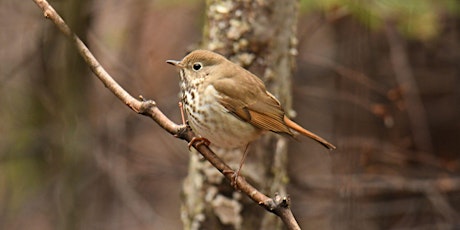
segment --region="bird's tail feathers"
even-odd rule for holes
[[[311,138],[319,143],[325,147],[331,150],[337,149],[336,148],[335,146],[319,136],[305,129],[293,121],[288,118],[289,117],[284,116],[284,121],[288,127],[303,135]]]

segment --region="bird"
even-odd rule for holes
[[[263,81],[255,75],[219,54],[208,50],[194,50],[181,60],[167,60],[166,62],[178,68],[180,73],[180,97],[189,127],[200,137],[196,139],[211,147],[227,149],[245,148],[264,133],[268,131],[280,134],[285,134],[294,137],[299,134],[311,138],[330,150],[337,149],[334,145],[317,135],[309,131],[288,118],[279,100],[268,91]]]

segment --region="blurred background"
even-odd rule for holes
[[[453,0],[383,0],[375,1],[339,0],[301,0],[298,26],[299,54],[293,86],[295,121],[339,146],[337,151],[325,153],[321,147],[310,141],[290,141],[289,172],[291,179],[288,190],[293,202],[293,210],[302,227],[316,229],[460,229],[460,152],[456,145],[460,140],[460,2]],[[91,73],[71,44],[55,27],[32,1],[0,0],[0,229],[181,229],[180,214],[181,183],[187,173],[188,155],[186,143],[171,136],[148,118],[135,114],[114,97]],[[56,0],[50,2],[72,28],[86,43],[109,73],[131,94],[155,100],[163,112],[174,121],[180,122],[178,103],[178,74],[165,60],[182,58],[186,52],[199,47],[205,16],[204,1],[88,0]]]

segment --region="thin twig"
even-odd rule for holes
[[[357,83],[361,84],[369,89],[374,91],[382,96],[387,97],[388,89],[385,87],[381,86],[381,84],[373,80],[368,76],[361,72],[348,68],[333,61],[333,60],[322,57],[315,55],[309,54],[304,55],[304,60],[312,64],[322,67],[327,68],[332,70],[341,76]]]
[[[183,125],[176,124],[163,114],[154,101],[150,100],[143,100],[142,97],[138,100],[125,91],[106,71],[100,64],[94,56],[80,39],[75,35],[64,21],[46,0],[33,0],[42,10],[46,18],[51,20],[58,28],[61,32],[71,39],[78,51],[92,71],[107,88],[124,103],[131,109],[137,113],[150,117],[159,125],[171,134],[177,137],[185,140],[189,143],[196,135],[188,128]],[[290,209],[289,198],[276,195],[275,198],[270,198],[260,192],[250,184],[240,175],[236,181],[236,187],[261,206],[280,217],[288,229],[298,230],[300,228]],[[200,145],[195,141],[192,146],[197,149],[213,166],[221,172],[228,172],[222,174],[230,181],[234,180],[231,173],[233,170],[205,145]]]
[[[402,95],[404,100],[412,131],[415,147],[422,151],[431,152],[433,151],[432,142],[425,109],[422,102],[416,81],[412,72],[405,46],[403,41],[393,22],[388,21],[385,25],[386,34],[390,48],[390,58],[395,74],[396,79],[402,91]]]
[[[383,123],[388,127],[392,127],[394,123],[394,119],[388,107],[383,104],[371,102],[369,99],[365,98],[346,92],[333,93],[327,90],[324,90],[320,88],[311,86],[302,86],[300,87],[296,87],[296,93],[301,95],[305,95],[307,99],[308,98],[316,97],[325,98],[331,100],[343,101],[349,103],[356,105],[360,107],[374,115],[382,119]]]
[[[353,196],[359,196],[383,194],[396,192],[419,193],[432,193],[432,189],[444,193],[455,192],[460,191],[460,177],[445,177],[426,179],[418,179],[399,176],[368,174],[350,174],[346,175],[319,175],[303,177],[301,180],[294,177],[292,179],[294,184],[298,185],[303,189],[307,189],[337,191],[343,186],[347,186],[348,195]]]

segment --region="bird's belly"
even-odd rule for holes
[[[250,124],[242,121],[237,118],[229,113],[217,113],[214,115],[210,115],[210,117],[202,122],[200,122],[193,118],[189,119],[189,123],[192,129],[197,134],[208,139],[211,143],[211,147],[212,146],[229,149],[245,147],[248,143],[252,141],[258,137],[261,131]]]
[[[207,92],[203,95],[209,95],[204,97],[195,93],[194,97],[185,95],[184,100],[184,106],[187,116],[189,124],[194,132],[198,135],[207,139],[211,142],[211,147],[215,146],[216,147],[230,149],[247,147],[246,145],[257,138],[261,134],[261,130],[231,114],[227,109],[218,102],[218,98],[213,96],[208,96],[214,94],[215,89],[212,87],[207,87]]]

